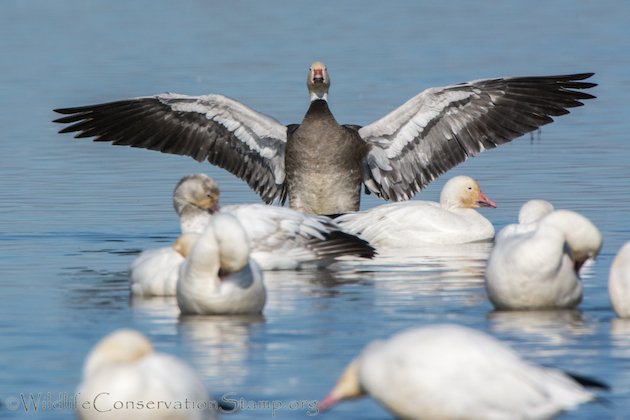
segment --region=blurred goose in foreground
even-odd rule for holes
[[[549,418],[562,411],[573,409],[579,404],[592,400],[595,396],[584,388],[578,381],[606,388],[596,381],[578,377],[574,378],[557,369],[546,368],[524,361],[510,348],[487,334],[459,325],[435,325],[403,331],[384,341],[376,341],[370,344],[348,366],[333,389],[319,404],[320,411],[328,409],[340,401],[369,395],[397,418],[414,419],[470,419]]]
[[[192,244],[189,250],[183,252],[188,256],[181,266],[176,288],[177,301],[182,314],[217,315],[230,315],[261,314],[266,300],[266,293],[263,283],[262,271],[254,261],[249,258],[250,254],[249,241],[245,232],[236,218],[228,214],[218,214],[211,219],[202,234],[186,233],[186,237],[197,236],[195,241],[184,241],[185,244]]]
[[[615,311],[618,316],[622,318],[630,318],[630,242],[627,242],[619,251],[615,257],[611,266],[609,274],[609,295]]]
[[[406,248],[431,244],[459,244],[491,240],[494,236],[495,231],[492,223],[474,209],[481,207],[496,207],[495,203],[484,194],[475,180],[466,176],[458,176],[451,179],[444,185],[440,197],[440,203],[425,201],[411,201],[386,204],[361,212],[344,214],[334,219],[342,228],[360,236],[369,242],[380,251],[389,248]]]
[[[489,256],[486,269],[485,284],[489,299],[497,309],[529,310],[534,309],[569,309],[578,305],[582,299],[582,285],[578,273],[585,261],[598,255],[602,245],[602,235],[590,220],[573,211],[563,210],[556,210],[533,223],[526,229],[512,229],[509,225],[497,235],[495,245]]]
[[[339,226],[325,217],[305,214],[291,209],[261,204],[233,205],[224,207],[219,211],[220,190],[216,182],[205,174],[194,174],[181,178],[173,193],[173,205],[180,218],[180,225],[182,233],[202,233],[214,214],[230,214],[236,217],[245,230],[249,240],[251,249],[251,256],[264,270],[295,269],[307,266],[322,266],[347,257],[373,258],[375,249],[366,241],[354,235],[347,233]],[[132,263],[129,268],[131,291],[134,295],[153,296],[175,295],[175,289],[179,271],[179,266],[184,259],[184,235],[171,246],[143,251]]]
[[[190,96],[172,93],[128,99],[115,102],[54,110],[65,115],[54,122],[70,124],[59,132],[77,132],[76,137],[94,137],[96,141],[109,141],[116,145],[126,145],[188,156],[220,166],[242,179],[267,203],[277,200],[283,203],[288,195],[290,207],[310,213],[330,215],[359,210],[361,186],[385,200],[406,201],[441,174],[472,156],[505,143],[552,121],[552,117],[567,114],[569,108],[583,105],[582,100],[595,97],[579,90],[595,87],[595,83],[585,82],[593,73],[532,77],[511,77],[479,80],[438,88],[427,89],[378,120],[362,127],[355,125],[338,125],[328,106],[329,75],[323,62],[314,62],[308,71],[307,84],[310,97],[310,106],[301,124],[285,125],[234,100],[221,95]]]
[[[77,390],[78,403],[75,408],[78,418],[86,420],[99,419],[169,419],[196,420],[217,418],[216,413],[208,403],[210,396],[206,388],[193,369],[174,356],[156,352],[147,338],[135,330],[121,329],[110,334],[97,343],[86,359],[83,370],[83,379]],[[123,406],[119,408],[120,402],[125,402]],[[149,407],[149,402],[153,402],[153,406]],[[189,403],[184,406],[185,400]]]

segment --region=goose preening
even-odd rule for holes
[[[583,381],[605,387],[595,381],[579,377],[574,378],[557,369],[546,368],[523,360],[510,348],[498,340],[484,333],[462,326],[445,324],[428,326],[404,331],[386,340],[372,342],[348,366],[333,389],[320,403],[319,410],[325,410],[343,400],[369,395],[397,418],[414,419],[472,419],[549,418],[562,411],[572,409],[579,404],[592,400],[595,396],[577,381]]]
[[[262,204],[231,205],[223,207],[219,206],[220,191],[216,181],[204,174],[194,174],[183,177],[178,183],[173,192],[173,205],[179,217],[181,233],[201,233],[215,214],[230,214],[237,218],[248,236],[251,250],[251,256],[263,270],[297,269],[308,266],[324,266],[340,259],[351,257],[372,258],[376,251],[367,241],[345,231],[335,223],[326,217],[306,214],[292,209]],[[177,279],[179,275],[179,265],[184,261],[187,236],[183,234],[173,245],[144,251],[129,266],[129,276],[132,294],[146,296],[162,296],[175,295]]]
[[[578,305],[582,299],[582,286],[578,271],[586,261],[597,256],[602,246],[602,235],[595,225],[585,217],[575,212],[567,210],[555,210],[532,223],[506,226],[497,236],[495,244],[488,259],[485,276],[486,291],[491,302],[498,309],[524,310],[545,309],[569,309]]]
[[[221,95],[190,96],[172,93],[128,99],[114,102],[54,110],[67,115],[54,121],[68,125],[59,132],[77,132],[76,137],[92,137],[96,140],[189,156],[199,161],[206,160],[231,172],[245,181],[267,204],[275,200],[283,203],[288,195],[290,207],[310,213],[330,215],[359,210],[361,186],[385,200],[406,201],[441,174],[472,156],[510,141],[553,121],[553,117],[567,114],[569,108],[583,105],[582,100],[595,97],[580,90],[595,87],[595,83],[585,82],[593,73],[527,77],[509,77],[479,80],[438,88],[427,89],[378,120],[362,127],[355,125],[339,125],[328,107],[329,75],[324,64],[314,61],[308,72],[307,85],[310,96],[310,105],[301,124],[285,125],[234,100]]]
[[[481,207],[496,207],[495,203],[484,194],[476,181],[468,176],[458,176],[449,180],[442,189],[439,203],[427,201],[412,201],[384,204],[365,211],[344,214],[334,219],[340,226],[349,232],[359,235],[381,251],[391,248],[406,248],[431,244],[444,244],[449,245],[492,240],[495,232],[493,224],[475,209]]]
[[[101,419],[169,419],[196,420],[217,418],[216,410],[210,402],[210,394],[194,370],[176,357],[154,351],[151,342],[142,334],[134,330],[122,329],[109,334],[96,344],[86,359],[83,370],[83,379],[77,391],[76,415],[83,420]]]
[[[186,233],[190,237],[196,237],[195,241],[184,241],[184,244],[190,244],[190,248],[183,251],[187,257],[180,267],[179,278],[176,285],[177,302],[182,314],[213,315],[253,315],[261,313],[266,300],[266,293],[263,283],[262,269],[250,258],[249,240],[243,228],[234,216],[227,214],[218,214],[208,223],[202,234]]]
[[[304,265],[325,265],[341,257],[355,257],[372,258],[376,252],[368,242],[344,230],[326,217],[307,214],[293,209],[261,204],[248,204],[219,206],[220,191],[216,182],[210,177],[204,174],[193,174],[182,178],[175,189],[173,200],[175,209],[179,215],[182,232],[200,232],[216,214],[230,214],[237,218],[243,227],[249,239],[253,258],[265,270],[298,268]]]
[[[614,259],[609,272],[609,294],[614,309],[617,315],[622,318],[630,318],[630,242],[627,242],[618,252]]]

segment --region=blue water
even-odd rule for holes
[[[311,413],[308,405],[324,396],[346,363],[369,341],[409,327],[438,322],[455,322],[486,331],[502,339],[531,360],[600,378],[614,387],[603,402],[583,406],[563,418],[625,418],[630,411],[630,324],[615,318],[607,294],[608,271],[614,254],[630,236],[630,107],[626,101],[630,85],[630,3],[621,1],[433,2],[404,1],[276,2],[238,1],[4,0],[0,6],[0,397],[0,417],[71,418],[69,407],[26,412],[19,395],[72,395],[79,381],[83,359],[96,340],[117,327],[134,327],[148,335],[159,350],[178,355],[195,367],[213,393],[246,402],[235,418],[293,418]],[[181,321],[173,300],[129,301],[126,269],[139,250],[163,246],[175,238],[179,228],[171,204],[171,190],[182,175],[204,171],[220,182],[224,204],[259,201],[244,183],[224,171],[189,158],[77,140],[58,134],[52,109],[171,91],[189,94],[224,93],[286,123],[300,122],[307,105],[305,73],[315,58],[326,62],[332,78],[330,104],[339,121],[366,125],[425,88],[486,77],[595,71],[597,98],[543,129],[539,136],[527,136],[465,162],[429,186],[416,199],[436,200],[444,181],[457,174],[473,175],[499,207],[481,211],[499,228],[514,221],[521,203],[532,198],[550,199],[556,207],[577,210],[593,220],[606,238],[599,258],[585,277],[585,298],[578,311],[541,314],[494,314],[483,290],[484,249],[447,256],[420,255],[338,270],[271,273],[265,277],[270,297],[262,319],[205,318]],[[388,414],[368,399],[339,405],[322,418],[386,418]],[[284,406],[276,411],[255,405],[259,401],[280,401]],[[376,198],[366,197],[363,209],[379,204]]]

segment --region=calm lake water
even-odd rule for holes
[[[627,418],[630,408],[630,323],[616,319],[608,299],[607,282],[610,264],[619,247],[630,238],[630,107],[626,99],[630,86],[630,2],[479,2],[355,1],[333,3],[232,1],[4,0],[0,6],[0,321],[0,418],[70,418],[73,412],[67,407],[27,412],[19,397],[74,394],[85,355],[99,338],[118,327],[133,327],[148,335],[160,351],[178,355],[195,367],[213,393],[240,401],[242,408],[233,418],[307,417],[313,402],[326,394],[347,362],[369,341],[414,326],[446,321],[470,326],[501,338],[531,360],[600,378],[613,386],[602,402],[583,406],[562,418]],[[606,237],[600,256],[584,277],[585,298],[577,311],[536,314],[494,313],[483,291],[483,271],[488,248],[454,249],[446,255],[430,251],[325,271],[278,272],[265,275],[269,298],[262,319],[205,318],[179,319],[174,300],[129,301],[126,268],[140,250],[164,246],[177,237],[178,223],[171,205],[171,190],[182,175],[204,171],[220,182],[224,204],[259,201],[246,185],[228,173],[189,158],[77,140],[58,134],[52,109],[170,91],[191,94],[224,93],[286,123],[300,122],[308,103],[304,77],[314,59],[326,61],[332,80],[330,104],[340,122],[366,125],[425,88],[481,78],[508,75],[536,75],[594,71],[597,98],[533,136],[527,136],[465,162],[429,186],[416,199],[437,200],[444,181],[457,174],[473,175],[499,208],[481,210],[498,229],[515,220],[521,203],[532,198],[542,198],[590,217]],[[321,418],[388,418],[387,413],[369,399],[339,405]],[[280,401],[279,410],[256,406],[258,401]],[[363,209],[380,204],[377,199],[366,197]]]

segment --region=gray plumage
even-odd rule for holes
[[[423,91],[379,120],[365,126],[339,125],[328,108],[327,97],[330,82],[325,66],[316,62],[310,68],[307,82],[312,102],[301,124],[287,126],[232,99],[220,95],[188,96],[172,93],[54,111],[67,115],[54,121],[69,125],[59,132],[77,132],[76,137],[92,137],[96,140],[189,156],[199,161],[206,160],[229,171],[245,181],[267,203],[275,201],[284,203],[288,194],[290,207],[314,213],[327,214],[359,210],[361,183],[370,191],[385,200],[399,201],[407,200],[441,174],[472,156],[505,143],[553,121],[553,117],[567,114],[569,108],[583,105],[582,100],[595,97],[580,90],[595,87],[595,83],[585,82],[593,73],[552,76],[485,79]]]

